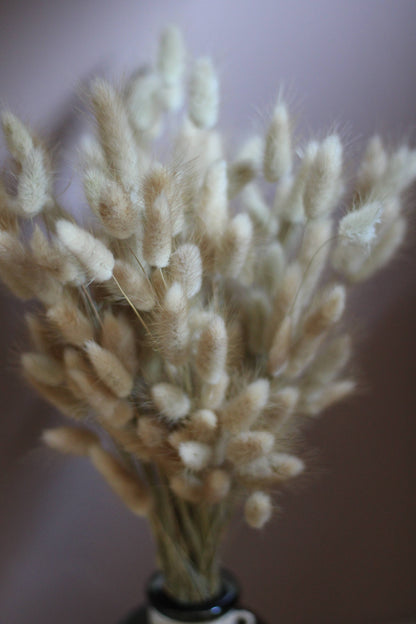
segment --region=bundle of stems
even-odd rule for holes
[[[416,152],[405,145],[389,151],[378,136],[369,141],[350,189],[346,187],[343,174],[343,147],[338,134],[295,146],[293,119],[281,96],[262,135],[252,136],[231,158],[216,127],[219,104],[218,78],[210,58],[189,61],[179,31],[171,26],[162,34],[155,64],[133,74],[119,90],[103,79],[94,80],[88,92],[95,121],[95,134],[84,139],[80,149],[84,190],[92,215],[88,227],[81,227],[59,202],[54,191],[52,157],[41,140],[8,111],[1,117],[12,172],[0,185],[0,277],[19,298],[40,302],[26,318],[33,347],[21,359],[24,375],[42,396],[77,423],[44,431],[44,442],[58,451],[86,456],[132,512],[149,520],[167,590],[180,601],[199,601],[215,595],[219,586],[219,545],[232,513],[241,503],[248,525],[261,529],[273,514],[272,495],[302,472],[305,464],[296,453],[297,433],[307,421],[354,391],[355,381],[344,373],[350,357],[351,341],[343,321],[348,287],[370,277],[390,260],[404,239],[406,224],[402,208],[403,193],[416,177]]]

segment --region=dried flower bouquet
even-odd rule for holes
[[[199,601],[215,594],[219,581],[218,552],[222,534],[236,506],[244,500],[244,514],[249,526],[261,528],[273,513],[272,493],[303,471],[305,465],[295,453],[296,434],[308,418],[316,416],[354,390],[354,380],[342,373],[350,357],[350,338],[342,323],[348,285],[367,279],[390,260],[404,238],[406,225],[400,196],[416,177],[416,151],[404,146],[388,152],[378,136],[369,141],[340,219],[333,213],[344,196],[343,148],[337,133],[295,148],[291,116],[282,98],[277,102],[264,136],[253,136],[230,160],[216,127],[219,102],[218,79],[210,58],[196,59],[186,77],[187,59],[180,34],[173,26],[162,33],[155,67],[135,73],[119,91],[101,78],[91,83],[90,98],[96,124],[96,136],[84,140],[81,149],[84,192],[94,217],[91,232],[76,223],[54,196],[52,159],[44,145],[9,111],[2,115],[4,136],[11,156],[14,185],[0,185],[0,276],[19,298],[39,300],[39,310],[26,316],[34,350],[21,356],[24,375],[40,394],[77,423],[43,432],[44,442],[59,451],[87,456],[131,511],[148,519],[156,541],[159,565],[165,576],[167,591],[181,601]]]

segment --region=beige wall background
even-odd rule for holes
[[[394,143],[407,135],[415,145],[416,97],[416,3],[411,0],[292,0],[127,0],[17,1],[0,5],[0,102],[49,135],[64,152],[59,182],[69,205],[82,212],[82,200],[71,170],[74,141],[83,128],[79,93],[90,75],[97,72],[116,77],[149,59],[162,26],[173,21],[181,26],[193,54],[213,54],[223,82],[221,125],[233,143],[266,117],[283,82],[295,107],[302,135],[322,134],[336,125],[347,143],[350,162],[360,153],[365,139],[377,130]],[[379,623],[416,615],[416,558],[415,449],[416,445],[415,336],[416,323],[415,218],[415,192],[409,202],[410,236],[400,259],[365,288],[354,300],[349,316],[357,334],[357,368],[362,390],[356,398],[329,413],[305,434],[305,446],[313,457],[312,478],[280,498],[281,516],[263,533],[250,532],[237,518],[225,548],[225,562],[241,579],[247,604],[255,605],[271,624],[338,624]],[[40,431],[61,419],[24,386],[17,373],[18,352],[21,345],[22,307],[2,291],[0,303],[0,398],[0,623],[5,624],[112,624],[142,599],[143,587],[154,566],[153,549],[147,527],[123,509],[84,460],[59,458],[39,446]]]

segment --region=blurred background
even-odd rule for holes
[[[405,137],[415,146],[416,96],[416,3],[412,0],[292,0],[152,0],[61,0],[17,0],[0,4],[0,104],[9,107],[51,140],[61,164],[58,179],[67,207],[83,208],[73,171],[74,145],[84,126],[82,92],[89,77],[96,73],[118,78],[152,57],[161,28],[172,21],[181,27],[193,55],[212,54],[222,79],[222,109],[220,126],[233,145],[265,122],[282,83],[297,117],[299,134],[305,138],[337,128],[348,147],[347,158],[352,164],[373,132],[379,132],[395,145]],[[315,467],[309,480],[279,498],[281,515],[261,534],[248,529],[237,519],[225,547],[224,563],[237,574],[243,587],[245,604],[255,606],[270,624],[351,624],[405,620],[416,613],[416,427],[415,338],[416,320],[415,213],[416,193],[409,195],[410,234],[400,258],[365,287],[352,302],[349,319],[356,330],[356,364],[361,390],[358,396],[324,416],[304,437]],[[62,420],[27,388],[18,376],[18,351],[22,345],[23,307],[1,290],[0,301],[1,355],[0,378],[0,623],[7,624],[113,624],[142,600],[144,583],[155,567],[153,549],[147,526],[128,513],[84,460],[58,457],[38,444],[42,429]]]

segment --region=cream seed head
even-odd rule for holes
[[[196,61],[191,75],[189,87],[189,117],[196,126],[203,129],[209,129],[216,125],[217,120],[219,101],[219,91],[218,78],[214,69],[211,59],[204,57]]]
[[[253,425],[265,407],[269,397],[269,382],[265,379],[259,379],[246,386],[246,388],[226,405],[221,414],[220,420],[224,428],[232,433],[236,433],[247,430]]]
[[[212,457],[212,450],[210,446],[201,442],[191,441],[187,441],[179,443],[178,452],[180,457],[185,467],[195,471],[200,471],[207,467]]]
[[[107,311],[104,316],[102,324],[101,346],[113,353],[122,361],[128,371],[133,375],[137,373],[139,368],[139,364],[136,343],[136,334],[132,325],[124,315],[114,316],[111,312]]]
[[[299,458],[293,455],[285,453],[280,453],[276,452],[271,455],[271,465],[274,470],[278,473],[281,478],[292,478],[297,476],[303,472],[305,467],[303,461]]]
[[[162,127],[161,123],[162,105],[162,88],[163,86],[161,76],[150,70],[146,69],[133,76],[128,83],[126,91],[125,102],[129,120],[139,144],[144,144],[159,135]],[[149,160],[142,149],[138,154],[141,169],[145,170]]]
[[[212,410],[206,409],[200,409],[192,413],[186,425],[186,427],[183,431],[191,438],[199,442],[211,442],[216,435],[218,427],[218,420],[216,415]]]
[[[114,257],[108,248],[99,240],[78,226],[66,220],[59,220],[56,225],[57,234],[59,239],[66,249],[73,254],[78,261],[84,266],[90,277],[93,281],[104,282],[111,278],[114,266]]]
[[[42,441],[49,447],[62,453],[68,453],[78,455],[87,456],[91,448],[99,442],[97,435],[85,428],[77,427],[78,428],[62,426],[51,429],[44,430],[42,434]]]
[[[98,345],[97,343],[91,340],[85,344],[86,353],[99,379],[119,398],[125,398],[131,393],[133,386],[133,378],[120,361],[114,354]]]
[[[351,354],[351,338],[347,335],[343,335],[336,338],[329,343],[317,357],[313,363],[308,373],[308,377],[314,384],[318,383],[322,386],[333,380],[341,371],[349,361]]]
[[[218,383],[214,384],[206,383],[202,385],[201,391],[200,404],[202,408],[214,410],[221,406],[225,398],[229,384],[229,377],[225,372],[221,377]]]
[[[237,434],[231,438],[228,444],[226,452],[226,456],[228,460],[237,465],[245,464],[268,454],[272,451],[275,441],[274,435],[266,431],[252,431],[250,432],[242,432]]]
[[[226,163],[222,160],[216,160],[208,168],[199,194],[198,203],[198,215],[200,219],[199,226],[203,234],[215,240],[217,237],[222,235],[225,229],[228,217],[228,200]]]
[[[338,233],[341,245],[350,243],[366,247],[368,249],[373,242],[376,236],[376,227],[381,221],[383,210],[383,206],[380,202],[376,201],[364,205],[361,207],[351,211],[343,217],[339,224]]]
[[[305,414],[311,416],[316,416],[326,409],[349,396],[356,388],[356,382],[352,380],[347,379],[343,380],[338,380],[326,385],[319,393],[313,393],[311,397],[307,395],[304,397],[300,406],[300,411]]]
[[[237,278],[243,269],[249,253],[252,241],[253,229],[249,215],[243,213],[236,216],[230,221],[224,234],[221,243],[218,255],[217,265],[225,277]]]
[[[179,422],[189,414],[191,407],[191,403],[189,397],[177,386],[167,383],[159,383],[152,386],[151,391],[152,400],[157,410],[168,422],[173,423]]]
[[[244,509],[244,513],[247,524],[252,528],[261,529],[270,520],[272,513],[272,502],[269,495],[261,491],[255,491],[247,498]]]
[[[47,310],[47,318],[53,326],[57,328],[65,341],[76,346],[82,347],[86,341],[94,339],[94,329],[90,321],[81,311],[73,301],[68,297],[64,297],[54,305]]]
[[[238,159],[228,166],[228,178],[229,194],[230,198],[235,196],[255,178],[261,166],[264,142],[262,136],[253,136],[244,143],[238,154]]]
[[[278,242],[273,242],[266,246],[259,258],[257,259],[258,265],[257,274],[256,276],[260,286],[262,286],[266,292],[273,296],[277,291],[282,282],[286,264],[286,256],[282,245]]]
[[[304,206],[304,197],[305,186],[310,174],[312,163],[314,162],[318,149],[318,143],[314,141],[310,141],[305,147],[301,156],[301,160],[295,175],[292,178],[286,192],[280,201],[279,193],[276,193],[274,204],[274,208],[276,213],[281,216],[290,223],[296,223],[303,224],[306,218]]]
[[[109,420],[109,424],[115,429],[122,429],[126,426],[131,423],[136,414],[133,405],[127,400],[120,400],[115,402],[113,411],[111,416]]]
[[[172,233],[168,200],[166,194],[162,191],[154,200],[151,204],[146,206],[146,209],[143,228],[143,254],[146,261],[152,266],[162,268],[168,265],[171,253],[172,239]]]
[[[215,468],[210,470],[204,480],[204,497],[210,504],[216,504],[226,499],[230,491],[232,484],[230,475],[226,470],[219,468]]]
[[[321,293],[314,310],[311,313],[306,319],[304,327],[304,333],[308,336],[318,336],[332,325],[339,321],[344,311],[346,295],[345,287],[341,285],[335,285],[329,287]]]
[[[388,163],[388,157],[381,139],[377,134],[368,141],[357,175],[357,179],[356,190],[361,197],[366,197],[382,178],[386,171]]]
[[[81,165],[85,171],[94,170],[104,172],[107,167],[103,151],[99,142],[96,138],[88,134],[86,134],[81,137],[78,152]]]
[[[318,148],[316,155],[310,166],[308,178],[306,182],[304,193],[304,204],[307,217],[311,219],[319,218],[328,214],[333,208],[338,196],[342,171],[342,146],[339,137],[335,134],[327,137]]]
[[[116,397],[104,386],[98,382],[90,372],[86,372],[83,368],[80,369],[68,367],[66,372],[67,378],[67,384],[74,396],[83,401],[97,412],[99,420],[103,418],[105,422],[111,423],[117,401]]]
[[[351,277],[356,281],[362,281],[369,278],[377,271],[386,265],[392,259],[396,252],[403,242],[405,238],[407,226],[405,218],[400,217],[385,231],[378,242],[373,249],[371,254],[365,261],[356,273]]]
[[[2,128],[7,147],[10,153],[17,162],[21,164],[25,161],[29,154],[33,151],[34,147],[32,136],[26,126],[10,111],[4,111],[1,116]]]
[[[416,149],[411,150],[407,145],[402,145],[391,155],[387,166],[385,174],[381,179],[375,190],[379,196],[383,197],[397,195],[401,193],[412,184],[416,178]]]
[[[160,350],[168,361],[173,364],[177,364],[182,363],[188,356],[189,333],[187,300],[182,287],[179,282],[174,282],[166,291],[162,305],[156,317],[155,328],[157,345]]]
[[[288,175],[290,173],[292,165],[292,150],[290,121],[287,106],[283,103],[278,103],[273,113],[272,119],[266,137],[263,166],[265,179],[269,182],[276,182]]]
[[[22,170],[18,178],[17,193],[17,204],[22,215],[29,217],[33,217],[51,204],[50,189],[50,175],[45,162],[45,155],[40,148],[34,148],[28,154],[22,164]]]
[[[43,384],[50,386],[60,386],[64,381],[64,370],[60,362],[45,354],[39,353],[24,353],[21,358],[21,362],[24,373],[30,377]]]
[[[198,247],[191,243],[184,243],[178,247],[174,253],[172,254],[169,273],[173,281],[179,282],[184,290],[185,295],[189,299],[197,294],[200,290],[202,282],[202,264],[200,252]]]
[[[262,486],[277,484],[296,477],[302,473],[304,469],[304,464],[301,459],[288,453],[280,452],[273,452],[266,457],[262,457],[239,467],[239,473],[250,483],[254,485],[256,483]]]
[[[168,430],[161,421],[156,420],[154,417],[141,416],[138,420],[137,425],[137,432],[139,437],[143,442],[146,447],[153,448],[159,447],[164,443],[168,436]]]
[[[118,239],[126,239],[135,234],[140,224],[140,215],[138,206],[117,182],[113,181],[108,181],[101,187],[98,199],[98,212],[105,230],[112,236]]]
[[[112,285],[112,292],[116,293],[119,300],[125,298],[133,304],[139,311],[148,311],[154,308],[156,302],[154,290],[151,283],[140,267],[135,267],[121,260],[116,260],[114,266],[113,275],[116,281],[116,285]]]
[[[289,420],[296,410],[300,394],[299,388],[295,386],[286,386],[281,389],[271,393],[270,400],[270,410],[266,415],[266,420],[268,428],[272,431],[277,430],[283,424]]]
[[[225,369],[227,354],[228,340],[227,331],[224,320],[219,315],[215,315],[202,330],[197,343],[195,359],[195,365],[199,375],[206,382],[210,384],[217,384],[224,373]]]
[[[158,71],[165,82],[170,85],[179,81],[183,75],[185,67],[185,58],[186,54],[183,39],[180,31],[176,26],[170,25],[162,33],[159,42],[157,61]]]
[[[179,497],[186,501],[197,504],[201,502],[204,492],[203,482],[193,474],[185,473],[187,474],[179,474],[172,476],[169,483],[171,490]]]
[[[244,190],[241,195],[242,202],[252,222],[255,233],[259,236],[264,236],[270,234],[271,222],[271,212],[267,203],[263,197],[259,188],[254,184],[249,184]]]
[[[139,171],[139,165],[137,152],[132,131],[124,105],[120,96],[110,84],[102,79],[95,79],[91,87],[91,100],[97,123],[100,140],[109,169],[114,172],[125,187],[129,188],[136,182]]]

